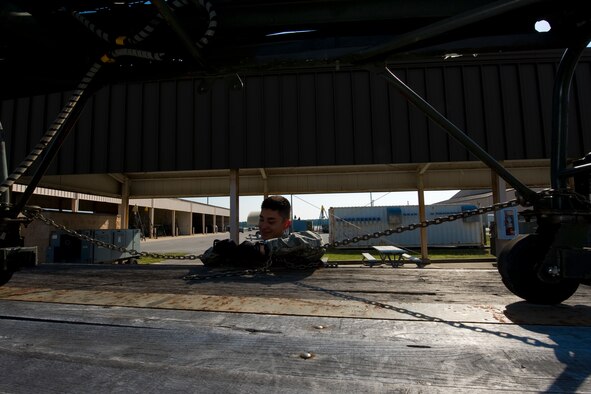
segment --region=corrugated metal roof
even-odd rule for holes
[[[473,160],[469,153],[417,110],[409,106],[399,94],[375,73],[363,70],[324,71],[242,76],[246,87],[235,91],[222,79],[216,79],[204,94],[200,89],[203,79],[190,79],[128,83],[104,87],[92,98],[82,115],[74,133],[64,145],[48,174],[84,174],[200,170],[238,168],[255,168],[440,162]],[[520,54],[480,58],[464,58],[421,64],[401,63],[391,68],[407,83],[499,160],[541,159],[549,157],[551,91],[558,53],[552,55],[524,58]],[[14,168],[36,143],[68,97],[62,92],[47,95],[0,101],[0,119],[6,131],[10,162],[9,167]],[[591,56],[586,55],[578,67],[574,83],[569,140],[569,157],[579,157],[591,150],[591,124],[591,117],[586,109],[591,105]]]

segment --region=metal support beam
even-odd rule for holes
[[[155,229],[154,222],[155,216],[154,199],[151,199],[151,206],[149,209],[149,215],[150,219],[149,228],[149,238],[153,238],[156,237],[157,239],[157,234],[155,234]]]
[[[361,62],[380,57],[384,57],[396,50],[401,49],[408,46],[443,34],[462,27],[526,6],[541,1],[539,0],[503,0],[477,8],[453,17],[448,18],[402,35],[392,42],[388,43],[359,52],[353,56],[352,62]]]
[[[237,245],[239,242],[239,182],[238,169],[230,169],[230,220],[229,224],[230,228],[230,239],[234,241]]]
[[[4,182],[8,177],[7,158],[5,140],[5,136],[3,128],[1,122],[0,125],[0,183],[4,183]],[[1,194],[0,198],[0,202],[6,204],[10,204],[10,188],[7,191]]]
[[[93,82],[93,78],[103,65],[96,63],[89,70],[64,108],[58,116],[58,118],[51,127],[57,127],[56,131],[44,152],[45,152],[32,177],[27,187],[16,204],[12,207],[11,212],[12,217],[17,217],[23,210],[54,158],[56,156],[68,135],[74,127],[88,100],[94,93],[96,86]]]
[[[535,202],[538,198],[536,193],[516,178],[493,157],[469,137],[461,130],[403,82],[386,66],[386,73],[382,75],[398,89],[405,98],[419,109],[432,120],[440,126],[451,136],[468,150],[472,154],[483,162],[493,170],[508,183],[526,200],[530,202]]]
[[[568,110],[570,98],[570,90],[575,70],[581,55],[591,39],[591,34],[586,37],[564,51],[557,72],[554,86],[552,108],[551,179],[551,184],[553,189],[563,189],[567,187],[567,179],[568,173],[565,172],[567,161],[568,115]]]
[[[389,164],[383,165],[282,168],[266,169],[268,189],[268,194],[340,193],[347,192],[390,192],[416,190],[417,164]],[[209,172],[196,171],[191,173],[158,173],[128,174],[131,184],[130,194],[132,198],[168,198],[202,196],[229,196],[229,169],[219,176],[208,176]],[[449,163],[432,163],[424,176],[425,190],[476,189],[490,189],[490,169],[480,161]],[[85,174],[83,175],[53,175],[45,176],[40,187],[120,198],[120,184],[111,176],[104,174]],[[525,161],[508,161],[502,163],[513,175],[532,188],[550,188],[550,159]],[[240,196],[262,196],[264,191],[264,184],[258,167],[256,171],[249,169],[240,169]]]
[[[171,27],[179,38],[192,57],[203,69],[207,70],[208,68],[206,63],[199,50],[184,27],[182,26],[173,13],[163,0],[154,0],[151,2],[155,5],[162,16]]]
[[[420,167],[418,172],[417,185],[418,194],[419,210],[419,221],[422,222],[426,221],[426,214],[424,192],[424,184],[423,179],[424,175],[428,168],[429,168],[430,164],[425,165]],[[427,228],[421,226],[420,231],[420,236],[421,258],[424,262],[429,262],[428,247],[428,243]]]
[[[74,193],[75,195],[75,197],[71,199],[71,209],[73,213],[75,213],[79,212],[79,202],[80,200],[78,196],[78,193]]]
[[[126,179],[121,185],[121,203],[119,206],[119,212],[121,219],[121,229],[129,229],[129,203],[130,193],[129,180]]]
[[[262,176],[263,182],[263,194],[265,200],[269,195],[268,190],[268,180],[266,172],[264,168],[260,168],[261,178]]]
[[[173,210],[171,210],[171,235],[172,237],[176,237],[178,234],[177,235],[176,216],[176,212],[173,208]]]
[[[491,171],[491,182],[492,190],[493,204],[497,204],[508,200],[507,195],[507,187],[505,181],[501,178],[493,171]],[[491,238],[495,237],[494,251],[491,243],[491,254],[498,256],[500,252],[508,241],[508,240],[499,238],[500,230],[499,219],[500,215],[495,213],[495,232],[490,234]]]
[[[193,223],[193,205],[191,205],[189,220],[189,235],[194,235],[195,233]]]

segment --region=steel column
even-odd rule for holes
[[[238,177],[239,169],[230,169],[230,218],[229,222],[230,230],[230,239],[239,244],[239,175]]]
[[[426,222],[426,213],[424,191],[424,175],[430,165],[428,162],[426,165],[420,167],[418,171],[417,178],[417,186],[419,209],[419,222]],[[421,226],[420,231],[420,242],[421,258],[423,262],[429,262],[428,247],[428,239],[427,228]]]
[[[5,139],[4,135],[4,131],[1,122],[0,124],[0,179],[0,183],[3,183],[8,177],[7,159]],[[1,194],[0,198],[0,202],[1,202],[7,205],[10,203],[10,188],[7,191]]]
[[[580,57],[589,42],[591,38],[588,34],[586,38],[565,50],[560,62],[557,72],[554,86],[552,108],[552,126],[551,149],[551,184],[553,189],[565,189],[567,186],[567,178],[570,174],[565,171],[567,163],[568,114],[568,110],[570,98],[570,90],[574,73]]]

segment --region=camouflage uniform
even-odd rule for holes
[[[218,266],[252,268],[263,265],[270,258],[272,263],[270,268],[311,268],[322,265],[321,258],[324,252],[322,248],[322,238],[317,234],[310,231],[292,233],[286,237],[272,239],[253,244],[247,241],[239,245],[230,240],[214,241],[214,246],[208,249],[200,258],[205,266]],[[265,248],[265,255],[260,254],[259,249],[262,243]]]
[[[304,231],[302,232],[295,232],[284,238],[275,238],[263,242],[267,253],[271,258],[273,267],[283,266],[295,268],[303,266],[311,266],[316,262],[321,265],[320,260],[324,253],[324,249],[322,249],[322,238],[317,233],[310,231]]]

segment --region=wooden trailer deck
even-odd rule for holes
[[[506,290],[494,269],[448,269],[435,266],[421,269],[343,267],[306,272],[285,272],[277,275],[184,281],[185,274],[202,270],[201,266],[118,266],[46,265],[30,271],[18,272],[10,283],[0,288],[0,368],[11,373],[0,378],[0,392],[293,392],[490,392],[591,392],[591,328],[590,287],[584,286],[564,304],[557,306],[534,306],[521,301]]]

